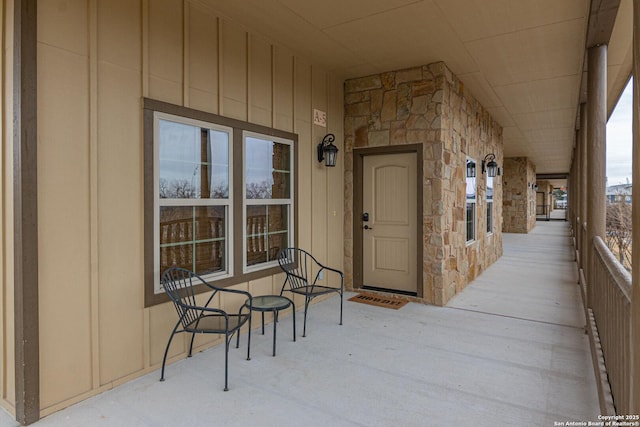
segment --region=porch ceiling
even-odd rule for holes
[[[299,0],[197,0],[228,19],[240,23],[252,31],[288,48],[297,55],[322,66],[346,79],[436,62],[444,61],[470,91],[504,128],[504,153],[506,157],[527,156],[534,162],[538,173],[569,172],[574,141],[578,105],[585,95],[581,90],[588,30],[590,36],[608,16],[604,13],[589,22],[590,3],[599,4],[598,10],[616,8],[619,0],[518,0],[325,0],[321,1]],[[614,27],[604,32],[610,35],[608,77],[608,104],[611,111],[631,72],[632,0],[621,0]]]

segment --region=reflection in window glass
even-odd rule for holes
[[[159,120],[160,143],[159,148],[159,198],[190,199],[229,198],[229,133],[166,120]]]
[[[191,270],[201,275],[225,270],[226,248],[225,242],[226,226],[226,208],[222,206],[205,207],[185,206],[160,207],[160,267],[161,271],[173,266],[177,266]]]
[[[246,247],[247,265],[253,265],[276,260],[280,250],[288,247],[288,206],[284,205],[253,205],[247,206],[246,241]]]
[[[228,231],[231,210],[230,187],[230,175],[231,137],[230,130],[205,123],[164,114],[155,114],[157,172],[156,217],[156,271],[160,274],[170,267],[177,266],[193,271],[202,276],[224,276],[229,270],[229,246]],[[157,287],[156,292],[162,291]]]
[[[290,181],[291,177],[290,156],[290,145],[253,137],[246,137],[245,142],[246,163],[245,176],[247,199],[285,199],[290,197]]]
[[[467,203],[466,208],[466,237],[467,235],[466,241],[469,242],[475,240],[475,203]]]
[[[486,229],[487,233],[493,233],[493,204],[494,182],[494,178],[487,176],[486,181],[487,185],[486,190],[487,208],[486,215],[486,224],[487,228]]]
[[[291,228],[291,217],[293,202],[291,196],[292,147],[289,141],[268,139],[253,135],[245,136],[245,217],[246,225],[245,252],[246,261],[245,268],[275,261],[280,250],[290,246],[292,237]]]

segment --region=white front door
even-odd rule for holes
[[[399,154],[371,155],[363,157],[363,220],[369,218],[363,222],[363,286],[394,290],[409,293],[417,293],[417,199],[417,153],[401,153]]]

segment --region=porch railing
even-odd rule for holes
[[[614,404],[617,414],[631,414],[630,402],[632,385],[630,379],[631,365],[631,293],[632,285],[631,276],[616,259],[603,240],[599,237],[594,237],[595,256],[589,279],[592,294],[591,307],[594,315],[605,363]]]

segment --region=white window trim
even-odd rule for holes
[[[246,218],[247,211],[246,207],[250,205],[289,205],[288,220],[288,239],[287,246],[294,246],[295,238],[294,233],[295,229],[294,224],[295,207],[294,203],[295,187],[295,169],[294,141],[292,140],[249,131],[242,131],[242,138],[243,155],[242,164],[242,188],[242,219],[243,223],[242,232],[242,257],[243,273],[248,273],[262,270],[278,266],[278,261],[275,260],[255,265],[247,266],[247,233],[246,229],[247,217]],[[246,139],[249,137],[260,139],[266,139],[281,144],[290,146],[290,154],[289,158],[290,166],[290,190],[288,199],[252,199],[248,200],[246,197]]]
[[[492,201],[487,201],[487,206],[491,205],[491,220],[492,220],[491,224],[491,228],[488,232],[487,230],[487,237],[489,237],[493,235],[494,234],[495,224],[494,225],[495,219],[494,202]]]
[[[229,137],[228,143],[229,157],[229,195],[227,199],[189,199],[188,206],[225,206],[226,223],[225,234],[225,259],[226,267],[224,272],[216,272],[201,276],[207,280],[219,280],[233,276],[233,240],[232,231],[234,230],[233,217],[233,128],[161,112],[155,111],[154,116],[154,169],[153,173],[154,191],[154,294],[160,294],[164,292],[160,282],[160,235],[159,231],[160,225],[159,212],[161,206],[184,206],[185,202],[181,200],[168,200],[160,199],[159,194],[160,146],[159,121],[164,120],[228,133]]]
[[[487,231],[487,237],[491,237],[494,233],[495,225],[495,213],[494,198],[489,199],[487,194],[486,200],[487,204],[487,210],[490,204],[491,206],[491,227],[489,231]],[[486,181],[486,186],[485,193],[488,194],[488,189],[489,179],[493,180],[492,181],[493,188],[495,191],[495,178],[487,176]],[[486,216],[486,211],[485,214]]]

